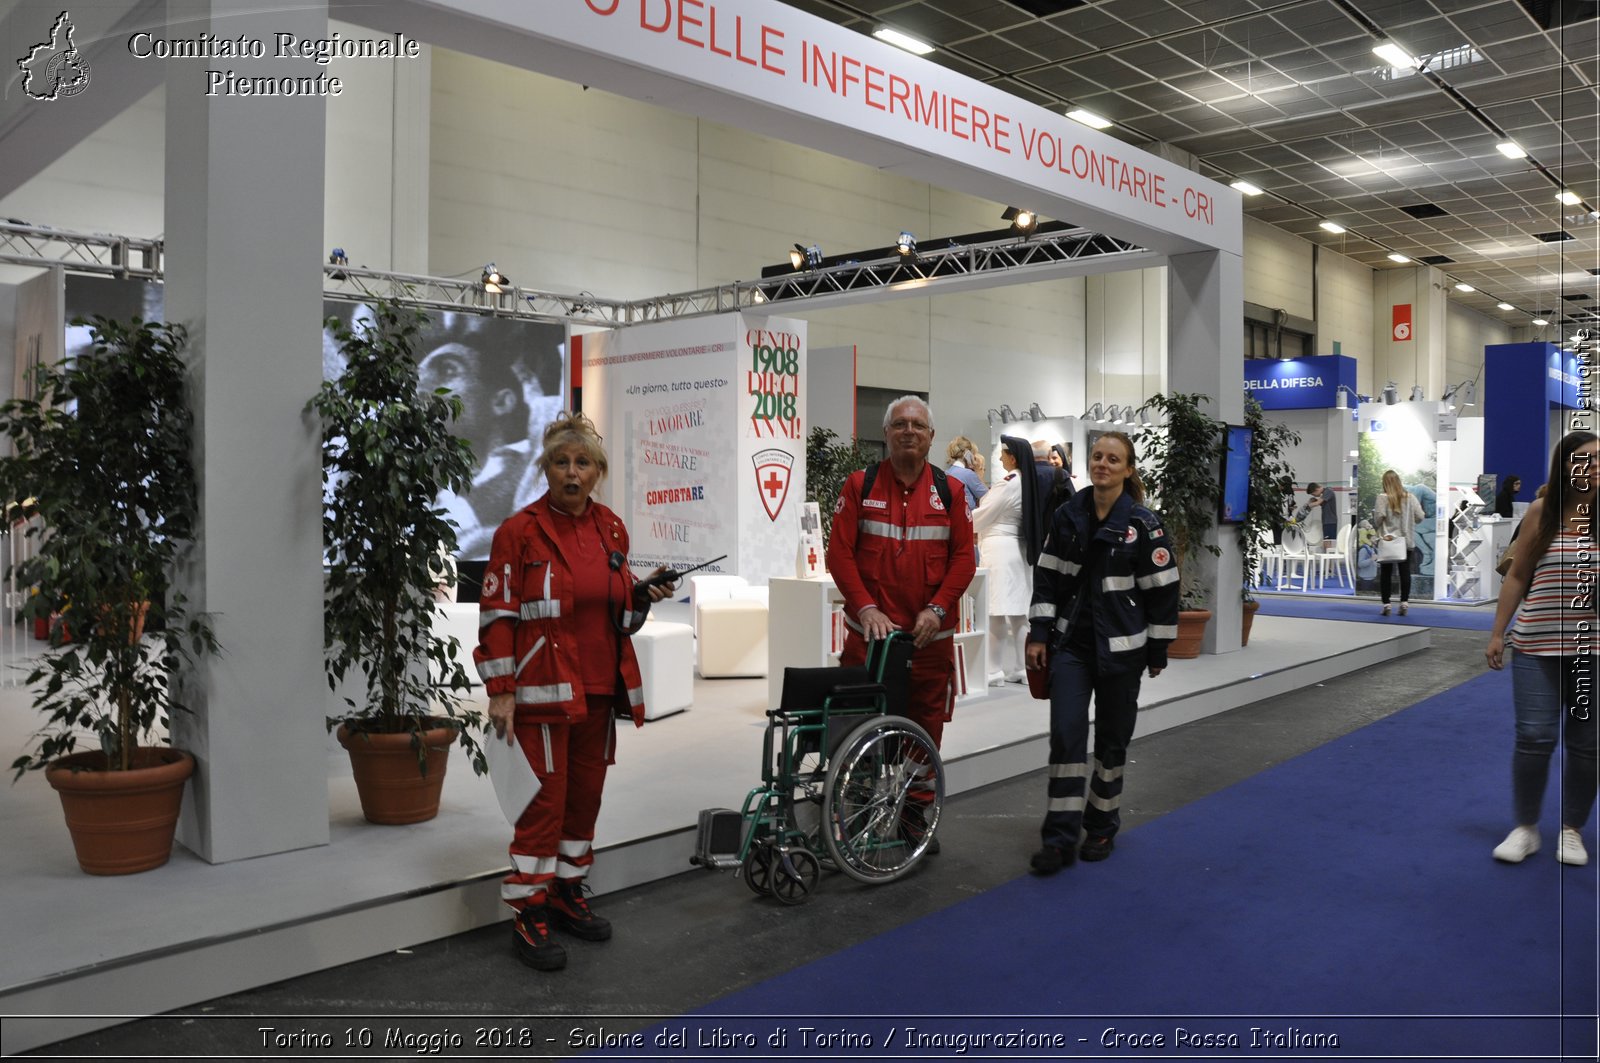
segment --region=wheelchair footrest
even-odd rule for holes
[[[743,836],[744,819],[740,812],[724,808],[704,809],[699,813],[695,853],[691,860],[692,864],[715,869],[725,869],[740,866],[739,853]]]

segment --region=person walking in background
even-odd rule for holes
[[[961,483],[964,489],[969,512],[974,512],[989,488],[984,481],[985,464],[973,441],[964,435],[957,435],[946,448],[946,456],[949,463],[946,469],[947,476]]]
[[[1025,679],[1022,656],[1028,611],[1032,595],[1032,573],[1026,559],[1023,532],[1022,480],[1017,469],[1029,467],[1033,458],[1030,443],[1017,437],[1003,436],[1000,461],[1007,475],[988,493],[974,514],[973,523],[981,555],[986,558],[989,625],[987,648],[987,681],[992,686]]]
[[[1379,561],[1380,593],[1382,602],[1381,615],[1390,615],[1392,587],[1396,570],[1399,576],[1400,596],[1399,615],[1407,615],[1411,583],[1410,552],[1414,540],[1415,524],[1426,516],[1415,496],[1405,490],[1397,473],[1391,469],[1382,474],[1382,489],[1375,501],[1374,530],[1385,540],[1400,539],[1407,551],[1402,559],[1394,561]]]
[[[1045,550],[1036,566],[1026,656],[1028,670],[1048,669],[1050,698],[1049,800],[1042,830],[1042,847],[1031,859],[1032,870],[1041,875],[1056,873],[1079,858],[1096,862],[1109,857],[1120,822],[1119,810],[1127,748],[1135,727],[1142,670],[1155,678],[1167,665],[1167,647],[1177,634],[1180,575],[1159,517],[1144,506],[1133,443],[1124,432],[1106,432],[1092,444],[1088,467],[1092,486],[1078,492],[1055,512]],[[1087,758],[1090,698],[1095,708],[1095,737],[1092,770]]]
[[[1600,473],[1600,441],[1593,432],[1577,431],[1564,436],[1553,453],[1545,497],[1531,503],[1521,526],[1528,529],[1503,580],[1485,656],[1490,669],[1503,669],[1505,643],[1510,642],[1515,736],[1512,766],[1513,830],[1493,851],[1494,859],[1517,864],[1540,849],[1538,824],[1552,756],[1564,730],[1566,749],[1560,797],[1562,823],[1556,857],[1563,864],[1582,866],[1589,861],[1582,837],[1597,791],[1597,723],[1594,705],[1596,651],[1594,643],[1596,574],[1595,479]]]
[[[1026,556],[1030,565],[1035,563],[1050,528],[1054,510],[1072,495],[1072,483],[1064,467],[1055,465],[1051,459],[1054,452],[1044,439],[1036,439],[1031,442],[1035,483],[1034,505],[1030,508],[1025,497],[1024,516],[1028,526],[1025,532],[1028,545]]]
[[[516,823],[510,848],[512,871],[502,884],[501,898],[514,910],[513,944],[521,962],[540,971],[561,970],[567,963],[566,949],[551,937],[550,926],[590,941],[610,939],[611,922],[593,913],[583,893],[593,859],[592,842],[608,766],[614,761],[616,716],[631,717],[637,727],[645,721],[641,677],[633,647],[614,611],[648,608],[634,602],[635,582],[625,561],[630,539],[620,517],[590,497],[607,470],[608,461],[594,426],[580,413],[563,413],[545,429],[540,461],[548,488],[541,497],[503,522],[494,534],[480,598],[480,641],[473,658],[489,698],[488,717],[497,737],[520,746],[541,785]],[[670,584],[650,587],[651,602],[670,596]]]
[[[1516,496],[1521,490],[1522,482],[1519,476],[1512,475],[1507,477],[1498,490],[1494,499],[1493,512],[1500,517],[1511,518],[1514,514],[1514,504]]]

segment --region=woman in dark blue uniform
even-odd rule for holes
[[[1035,570],[1026,667],[1049,670],[1051,732],[1047,813],[1042,828],[1043,845],[1030,861],[1037,874],[1053,874],[1080,858],[1094,862],[1109,857],[1120,822],[1119,809],[1127,747],[1134,730],[1142,671],[1156,677],[1167,664],[1167,646],[1176,635],[1180,575],[1159,518],[1144,506],[1133,443],[1124,432],[1107,432],[1095,441],[1088,464],[1091,486],[1077,492],[1056,511]],[[1089,707],[1092,697],[1096,710],[1094,757],[1088,760]]]

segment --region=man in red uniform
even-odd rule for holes
[[[954,633],[959,617],[959,601],[975,574],[972,524],[962,490],[939,489],[941,473],[926,462],[935,433],[931,410],[919,397],[907,395],[890,404],[883,419],[889,458],[878,466],[864,497],[865,470],[852,473],[843,487],[835,509],[827,555],[829,569],[843,597],[848,633],[840,664],[857,666],[865,661],[867,641],[883,639],[896,630],[911,632],[914,642],[906,716],[924,728],[937,747],[953,707]]]

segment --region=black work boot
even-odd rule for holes
[[[556,880],[549,889],[547,904],[551,923],[558,929],[585,940],[594,941],[606,941],[613,935],[610,921],[593,913],[584,895],[585,884],[580,880]]]
[[[514,921],[513,940],[517,956],[525,965],[541,971],[552,971],[562,969],[566,965],[567,955],[563,946],[552,940],[546,919],[548,914],[546,905],[530,905],[521,910]]]

